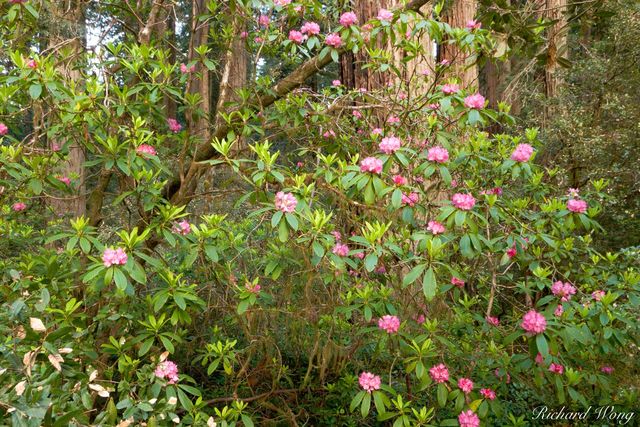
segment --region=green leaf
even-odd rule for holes
[[[393,191],[392,198],[392,207],[398,210],[401,206],[402,196],[402,192],[400,189],[396,189]]]
[[[242,414],[241,417],[243,424],[244,422],[245,427],[254,427],[254,424],[252,420],[248,415],[244,414]]]
[[[536,345],[538,350],[545,358],[547,357],[549,353],[549,349],[548,344],[544,335],[539,333],[536,337]]]
[[[285,216],[287,221],[293,230],[297,231],[298,229],[298,220],[295,215],[294,215],[291,213],[286,213]]]
[[[273,216],[271,220],[272,227],[275,228],[280,222],[282,218],[283,214],[283,212],[281,211],[277,211]]]
[[[371,394],[369,393],[365,393],[365,395],[362,401],[361,408],[361,414],[364,419],[368,416],[370,410],[371,398]]]
[[[378,391],[374,391],[373,393],[374,403],[377,411],[380,415],[385,413],[386,409],[384,404],[383,399],[384,394],[382,392]]]
[[[412,283],[422,274],[426,267],[426,264],[422,264],[415,266],[403,279],[403,288],[406,287]]]
[[[427,300],[430,301],[434,298],[437,292],[437,284],[434,272],[432,268],[429,268],[425,274],[423,278],[423,292]]]
[[[282,221],[279,223],[278,234],[279,240],[283,243],[287,241],[289,236],[289,232],[286,221]]]
[[[114,268],[113,271],[113,276],[116,286],[119,290],[123,290],[127,289],[128,281],[126,277],[122,271],[118,268]]]
[[[366,391],[362,390],[352,399],[350,406],[350,411],[353,412],[360,404],[366,393]]]
[[[368,272],[370,272],[374,270],[378,262],[378,256],[374,253],[369,253],[371,254],[367,255],[364,261],[365,267]]]
[[[437,387],[437,398],[439,406],[443,407],[446,405],[448,396],[448,391],[444,383],[439,383]]]
[[[42,86],[39,84],[32,84],[29,88],[29,94],[34,100],[39,98],[42,92]]]

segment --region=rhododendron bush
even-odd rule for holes
[[[200,19],[222,27],[218,43],[240,40],[252,56],[268,55],[287,64],[273,73],[256,64],[255,75],[207,120],[208,138],[194,124],[208,117],[190,87],[192,76],[209,69],[222,73],[225,63],[199,48],[193,60],[172,57],[152,40],[110,37],[101,50],[30,49],[27,42],[36,31],[49,2],[6,2],[0,6],[3,55],[0,75],[1,309],[0,414],[14,425],[390,425],[505,425],[539,405],[580,408],[596,405],[636,408],[640,275],[632,253],[600,253],[592,246],[607,182],[596,179],[578,190],[560,187],[561,170],[536,165],[536,154],[543,143],[534,127],[520,134],[490,134],[487,126],[512,121],[505,104],[494,112],[475,89],[463,87],[447,62],[407,77],[402,64],[376,46],[393,46],[412,58],[431,56],[431,49],[414,42],[423,34],[469,51],[491,53],[495,41],[477,23],[460,29],[414,12],[424,1],[382,10],[369,21],[325,1],[231,2],[210,2]],[[368,68],[387,76],[386,83],[373,91],[347,87],[335,79],[340,54],[369,50]],[[80,217],[53,209],[51,200],[68,200],[86,194],[86,210]],[[62,175],[75,149],[84,151],[83,174]],[[320,68],[326,74],[312,86],[307,82]],[[177,107],[169,117],[168,101]]]

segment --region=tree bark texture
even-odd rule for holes
[[[475,54],[464,51],[454,44],[449,44],[446,41],[439,46],[438,57],[439,62],[448,61],[452,71],[452,75],[460,79],[463,88],[478,88],[478,68],[476,64],[476,58]],[[442,16],[442,20],[447,23],[453,28],[465,28],[467,22],[474,19],[477,11],[477,0],[455,0],[451,7],[445,11]]]

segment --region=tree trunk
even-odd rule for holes
[[[80,55],[83,48],[86,26],[82,2],[78,0],[62,0],[50,3],[51,22],[56,23],[50,27],[49,47],[58,63],[57,70],[65,81],[69,82],[70,90],[74,90],[76,84],[82,80],[80,71],[71,67],[72,61]],[[85,156],[82,145],[75,139],[87,137],[83,131],[83,135],[72,135],[69,139],[69,152],[61,167],[59,175],[71,178],[76,184],[72,196],[66,196],[58,198],[52,198],[48,200],[49,205],[58,216],[69,215],[76,217],[84,215],[86,211],[85,180],[85,172],[84,168]],[[50,147],[63,147],[65,140],[52,138],[48,141]]]
[[[204,65],[202,61],[198,61],[195,68],[195,72],[191,73],[187,85],[187,91],[190,93],[197,93],[201,96],[200,109],[200,115],[193,112],[187,115],[187,122],[190,134],[198,136],[200,140],[207,141],[210,139],[210,133],[209,122],[211,110],[210,70]],[[201,46],[206,45],[208,41],[209,27],[208,21],[199,22],[198,17],[207,11],[207,0],[193,0],[191,22],[192,29],[189,47],[189,61],[200,59],[195,49]]]
[[[558,71],[560,67],[558,62],[558,58],[567,56],[567,36],[568,32],[566,16],[567,8],[567,0],[546,0],[543,14],[546,19],[552,21],[557,21],[551,26],[547,28],[547,56],[545,66],[545,93],[548,100],[555,98],[558,92],[558,88],[562,82]]]
[[[457,45],[445,43],[439,46],[438,59],[440,62],[445,61],[449,62],[452,75],[460,79],[463,88],[478,88],[478,70],[475,53],[463,51]],[[465,28],[467,22],[474,19],[477,11],[477,0],[455,0],[451,7],[445,11],[442,17],[443,22],[447,23],[453,28]]]
[[[363,88],[369,91],[374,91],[386,86],[390,82],[396,80],[390,72],[381,73],[375,71],[371,68],[364,69],[361,67],[370,60],[365,50],[354,54],[348,51],[341,56],[340,67],[342,84],[351,89]],[[420,41],[426,52],[424,56],[420,56],[406,63],[402,62],[406,54],[399,49],[394,49],[390,44],[385,47],[381,41],[377,47],[389,49],[393,54],[393,64],[402,71],[402,81],[407,83],[423,72],[433,69],[434,63],[432,52],[431,40],[424,35]],[[399,0],[356,0],[353,10],[362,24],[377,16],[380,9],[384,8],[390,10],[395,8],[399,4]],[[432,4],[426,4],[419,11],[425,16],[431,16]]]

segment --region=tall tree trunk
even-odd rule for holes
[[[210,138],[210,131],[209,124],[211,109],[210,70],[204,65],[202,61],[198,61],[195,68],[195,72],[191,73],[187,85],[187,91],[190,93],[196,93],[200,95],[201,99],[200,108],[202,114],[195,114],[192,112],[187,117],[187,121],[190,134],[198,136],[200,140],[208,141]],[[208,42],[209,26],[208,21],[199,22],[198,17],[207,12],[207,0],[193,0],[191,22],[192,29],[189,47],[189,62],[199,58],[196,49],[200,46],[205,46]]]
[[[568,32],[566,15],[567,9],[567,0],[546,0],[544,7],[543,14],[546,19],[552,21],[556,21],[547,30],[547,56],[545,66],[545,92],[548,102],[556,97],[558,92],[558,89],[562,82],[559,72],[559,67],[558,58],[567,56],[567,36]],[[545,110],[545,120],[551,116],[553,108],[548,104]]]
[[[452,74],[460,79],[463,88],[478,88],[478,70],[475,53],[461,50],[456,44],[449,44],[445,41],[439,48],[438,57],[439,61],[448,61],[451,65]],[[453,28],[464,28],[469,20],[473,20],[477,12],[477,0],[455,0],[451,7],[445,11],[442,17],[443,22],[447,23]]]
[[[69,86],[73,91],[76,84],[82,81],[80,70],[71,67],[72,61],[80,55],[85,43],[84,39],[86,27],[83,4],[80,0],[60,0],[50,3],[51,22],[53,23],[49,37],[49,47],[57,61],[57,70],[65,81],[70,82]],[[73,179],[76,184],[72,197],[50,198],[48,204],[58,216],[69,215],[76,217],[84,215],[86,211],[85,180],[85,172],[84,168],[85,156],[82,146],[76,141],[89,135],[72,135],[69,139],[69,152],[66,159],[61,166],[59,174]],[[52,138],[48,141],[51,148],[63,146],[66,140]]]
[[[375,91],[385,86],[390,82],[396,80],[389,72],[382,73],[376,72],[371,68],[361,68],[370,60],[365,50],[354,54],[348,51],[341,56],[340,67],[342,83],[349,88],[363,88],[369,91]],[[421,73],[433,69],[434,61],[430,37],[422,36],[420,42],[424,47],[426,54],[407,62],[401,62],[407,54],[402,51],[391,46],[385,46],[379,41],[379,48],[386,48],[393,53],[393,64],[402,71],[401,80],[407,83]],[[356,0],[353,10],[362,24],[375,17],[382,8],[390,10],[396,7],[400,2],[396,0]],[[419,11],[425,16],[431,16],[432,4],[426,4]]]

